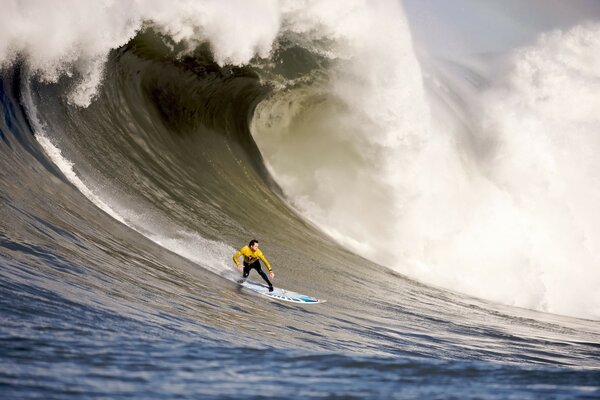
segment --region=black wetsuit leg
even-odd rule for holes
[[[243,263],[244,267],[243,273],[243,277],[246,278],[248,277],[251,270],[255,269],[257,272],[269,286],[269,288],[273,288],[273,286],[268,277],[266,273],[262,270],[261,265],[259,260],[258,260],[253,263],[249,264],[245,262]]]

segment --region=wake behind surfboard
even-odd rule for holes
[[[278,300],[304,304],[312,304],[323,303],[327,300],[321,300],[310,296],[279,288],[274,288],[273,292],[269,292],[268,286],[249,280],[247,280],[238,282],[241,286],[260,294]]]

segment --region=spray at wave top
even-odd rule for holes
[[[535,46],[513,55],[513,67],[504,81],[476,101],[482,105],[476,116],[469,115],[476,146],[465,146],[462,133],[446,128],[438,114],[430,115],[407,23],[399,2],[178,1],[141,3],[130,1],[102,4],[71,1],[60,11],[41,1],[9,3],[0,18],[0,62],[5,66],[21,54],[42,79],[55,80],[62,73],[79,73],[83,77],[70,100],[83,106],[91,102],[102,77],[102,64],[111,49],[124,45],[148,22],[175,39],[191,46],[209,40],[218,63],[246,63],[256,55],[267,58],[277,36],[295,33],[309,49],[320,52],[333,61],[326,81],[279,92],[259,106],[252,130],[274,176],[298,209],[346,246],[383,264],[428,282],[509,304],[580,316],[599,317],[598,226],[592,205],[596,202],[594,150],[597,144],[592,134],[597,121],[591,115],[597,91],[585,89],[594,82],[595,26],[582,27],[564,34],[549,35]],[[34,30],[23,16],[44,15]],[[326,48],[309,48],[326,37],[330,46]],[[569,98],[591,107],[572,107]]]

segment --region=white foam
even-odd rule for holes
[[[600,200],[600,162],[596,155],[600,150],[600,141],[597,134],[600,124],[596,111],[600,106],[599,89],[599,25],[586,25],[564,32],[558,31],[545,35],[533,46],[516,51],[505,61],[511,66],[493,84],[491,89],[474,99],[481,107],[469,117],[474,128],[478,150],[464,148],[464,143],[436,139],[428,144],[430,156],[425,151],[413,167],[420,172],[407,187],[409,197],[396,239],[399,248],[410,262],[397,268],[421,280],[506,304],[586,318],[600,318],[600,213],[595,209]],[[438,131],[446,134],[453,132],[438,125]]]
[[[9,64],[20,56],[26,60],[30,69],[43,79],[54,82],[60,75],[77,73],[81,75],[81,80],[69,99],[79,105],[88,106],[101,82],[103,64],[110,50],[126,44],[149,20],[158,29],[178,40],[190,43],[190,47],[201,41],[210,41],[218,63],[245,63],[256,54],[267,54],[278,31],[280,22],[280,11],[277,0],[262,0],[250,2],[239,0],[211,0],[197,1],[187,0],[169,1],[151,0],[142,2],[133,0],[103,1],[62,0],[60,4],[42,0],[17,1],[9,0],[2,8],[0,15],[0,67]]]

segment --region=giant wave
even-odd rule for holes
[[[239,347],[239,357],[250,346],[261,347],[260,335],[268,335],[293,363],[305,361],[293,351],[338,352],[371,357],[365,365],[378,369],[388,358],[474,359],[501,364],[560,364],[594,369],[600,311],[596,199],[595,116],[597,25],[589,23],[543,35],[517,48],[489,57],[478,54],[455,56],[430,53],[411,34],[410,17],[398,2],[214,2],[84,4],[73,0],[59,11],[42,2],[9,3],[3,21],[8,28],[0,33],[2,72],[2,223],[3,297],[15,312],[7,326],[18,331],[23,315],[38,318],[28,307],[39,302],[38,312],[60,322],[54,303],[86,312],[65,315],[72,324],[94,324],[94,314],[111,315],[116,335],[123,335],[130,323],[158,338],[165,329],[187,342],[190,331],[208,348]],[[249,298],[238,291],[230,259],[236,247],[257,236],[275,267],[280,285],[329,300],[322,308],[307,311]],[[47,16],[36,27],[24,21],[31,13]],[[590,378],[585,372],[574,379],[582,388]],[[24,304],[10,302],[21,297],[28,299]]]

